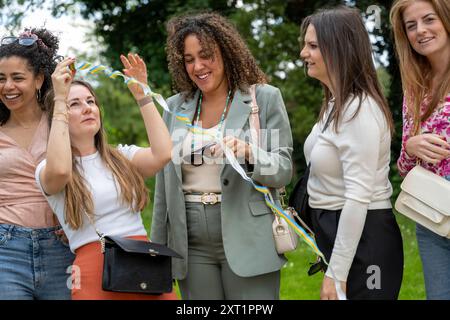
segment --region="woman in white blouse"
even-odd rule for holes
[[[92,87],[86,82],[74,79],[74,74],[68,67],[76,61],[72,58],[66,58],[57,65],[52,77],[54,92],[53,101],[49,101],[49,114],[51,122],[46,159],[37,165],[35,176],[36,181],[59,220],[67,236],[71,250],[75,253],[72,293],[72,300],[156,300],[177,299],[174,292],[157,295],[149,295],[142,293],[115,292],[103,290],[102,285],[103,264],[104,260],[97,230],[105,235],[131,238],[142,241],[149,241],[140,214],[148,202],[148,193],[143,180],[152,176],[170,160],[172,144],[169,133],[150,96],[147,96],[139,85],[129,82],[128,86],[138,105],[147,133],[148,142],[152,147],[141,147],[134,145],[120,145],[116,148],[108,144],[102,118],[102,114],[99,102]],[[145,62],[136,54],[121,55],[125,75],[147,84],[147,71]]]
[[[321,299],[338,299],[337,288],[342,288],[348,299],[397,299],[401,284],[403,269],[403,249],[401,235],[391,207],[392,188],[389,181],[390,147],[393,124],[391,114],[379,84],[373,62],[370,41],[359,11],[346,7],[340,7],[330,10],[322,10],[306,18],[302,24],[302,36],[303,48],[300,54],[307,68],[308,75],[321,81],[325,96],[318,123],[314,126],[304,145],[305,159],[312,164],[308,183],[309,205],[311,209],[311,217],[318,245],[329,263],[321,288]],[[329,118],[329,126],[322,132]]]

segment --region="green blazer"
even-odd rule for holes
[[[223,164],[220,176],[222,188],[222,201],[221,208],[223,244],[226,257],[231,268],[238,276],[249,277],[280,270],[286,261],[285,257],[276,253],[272,230],[273,214],[264,202],[264,196],[245,180],[228,164]],[[172,159],[157,175],[151,234],[152,241],[166,245],[180,254],[184,259],[172,259],[173,277],[177,279],[184,279],[187,273],[188,243],[184,195],[182,189],[182,174],[179,153],[184,139],[188,131],[184,123],[176,119],[174,115],[166,112],[163,117],[171,133],[174,144]],[[261,148],[252,147],[258,155],[254,165],[244,165],[247,173],[255,182],[274,189],[272,193],[279,205],[279,195],[275,189],[289,184],[292,177],[292,135],[286,109],[279,89],[269,85],[257,85],[256,95],[259,111],[261,130]],[[241,129],[241,140],[245,137],[244,132],[249,129],[249,117],[251,109],[251,96],[241,91],[237,90],[232,101],[225,124],[225,130]],[[192,120],[194,115],[199,95],[198,90],[194,97],[186,101],[180,93],[168,99],[169,109],[184,114]],[[268,135],[264,129],[274,129]]]

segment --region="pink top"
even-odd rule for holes
[[[450,142],[450,93],[445,99],[445,100],[431,115],[428,119],[421,124],[421,133],[433,133],[444,137],[449,144]],[[399,159],[397,161],[397,165],[400,175],[404,176],[416,165],[417,157],[408,155],[405,148],[406,142],[410,136],[410,132],[413,127],[413,119],[407,115],[407,106],[404,98],[403,107],[403,123],[402,146]],[[450,157],[441,161],[435,165],[421,161],[421,165],[428,170],[441,176],[450,179]],[[424,111],[425,105],[421,107]]]
[[[53,213],[44,197],[38,187],[35,180],[35,170],[38,163],[45,158],[48,134],[47,116],[44,112],[29,147],[25,149],[19,146],[12,138],[0,131],[0,224],[6,224],[17,225],[30,228],[45,228],[55,226],[57,223]]]

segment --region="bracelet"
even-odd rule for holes
[[[69,115],[67,114],[69,113],[59,112],[61,111],[57,111],[53,113],[52,119],[60,119],[56,117],[58,116],[58,115],[63,117],[65,122],[69,123],[68,122]]]
[[[52,121],[61,121],[67,124],[68,124],[68,120],[64,118],[54,117],[53,116]]]
[[[56,97],[56,96],[52,99],[56,102],[57,101],[61,101],[65,103],[66,105],[67,103],[67,99],[62,97]]]
[[[67,118],[69,117],[67,116],[69,116],[67,112],[58,111],[54,111],[53,114],[53,116],[57,115],[61,115]]]
[[[138,100],[137,101],[138,104],[141,108],[146,105],[150,103],[154,103],[153,102],[152,96],[145,96],[145,97]]]

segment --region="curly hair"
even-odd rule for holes
[[[218,46],[223,57],[225,73],[228,81],[229,89],[233,92],[237,89],[247,92],[250,85],[257,83],[267,83],[267,77],[258,66],[255,59],[237,30],[228,20],[217,13],[213,12],[200,12],[202,13],[188,14],[175,17],[169,20],[166,27],[168,34],[166,49],[169,70],[171,74],[175,89],[179,92],[183,92],[186,98],[192,97],[197,89],[196,85],[190,78],[185,68],[184,55],[184,45],[186,37],[190,35],[196,35],[202,48],[207,56],[214,58],[215,47]]]
[[[10,44],[0,46],[0,60],[5,58],[18,57],[27,61],[29,68],[35,76],[42,74],[44,75],[44,80],[38,96],[38,102],[41,109],[45,111],[44,98],[48,92],[52,87],[51,76],[56,66],[57,62],[55,61],[56,55],[59,45],[59,41],[57,37],[44,28],[34,29],[24,31],[28,33],[34,34],[40,39],[30,46],[26,46],[20,45],[17,41]],[[0,125],[6,124],[10,116],[10,111],[0,100]]]

